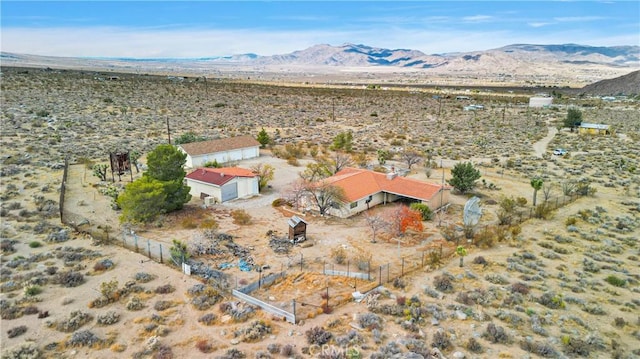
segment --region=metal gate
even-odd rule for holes
[[[237,182],[232,182],[234,183],[229,183],[225,185],[221,188],[221,201],[224,202],[237,198],[238,196]]]

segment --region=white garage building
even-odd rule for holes
[[[185,166],[189,168],[203,167],[205,163],[216,161],[221,164],[233,161],[237,161],[259,157],[259,149],[260,145],[258,141],[250,135],[240,136],[207,141],[195,142],[177,145],[178,149],[187,155]]]
[[[259,194],[258,180],[258,176],[250,170],[236,167],[229,167],[225,168],[201,168],[194,171],[185,176],[185,182],[190,188],[190,194],[195,197],[205,200],[205,204],[221,203],[238,198],[248,197]]]

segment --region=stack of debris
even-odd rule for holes
[[[270,248],[276,253],[279,254],[288,254],[290,251],[293,244],[288,238],[280,238],[275,236],[271,236],[269,243]]]

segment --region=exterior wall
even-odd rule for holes
[[[445,205],[450,202],[449,201],[450,190],[444,190],[441,192],[439,192],[434,195],[431,199],[431,200],[427,202],[423,201],[422,203],[423,203],[427,204],[432,211],[434,211],[441,207],[444,203]]]
[[[602,129],[591,128],[587,128],[579,127],[579,134],[598,135],[602,135],[607,134],[608,130]]]
[[[237,181],[238,185],[238,198],[241,198],[249,196],[257,195],[259,194],[258,187],[258,177],[238,177],[232,181]]]
[[[358,199],[356,207],[352,208],[350,207],[353,202],[344,204],[341,208],[337,209],[330,209],[328,212],[330,215],[342,218],[347,218],[354,215],[367,210],[367,206],[366,201],[367,197]],[[401,197],[396,195],[384,192],[380,192],[372,195],[372,199],[369,205],[369,209],[377,205],[387,203],[393,202],[399,199]]]
[[[216,161],[221,164],[233,161],[239,161],[259,157],[259,145],[254,147],[249,147],[241,149],[220,152],[195,156],[187,156],[186,166],[191,168],[202,167],[206,163]]]
[[[221,204],[222,192],[221,187],[206,183],[185,178],[187,185],[191,187],[190,193],[193,197],[200,198],[201,193],[205,193],[212,197],[215,197],[217,202]],[[259,194],[258,189],[258,178],[256,177],[248,178],[250,177],[237,177],[224,184],[227,185],[233,183],[237,183],[238,193],[238,198],[250,196]]]
[[[529,107],[546,107],[552,105],[553,98],[551,97],[531,97],[529,100]]]
[[[221,202],[221,188],[213,185],[198,181],[193,180],[186,178],[187,185],[190,186],[190,194],[196,198],[200,198],[201,193],[205,193],[212,197],[216,198],[216,202]]]

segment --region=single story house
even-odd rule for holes
[[[529,100],[529,107],[538,108],[548,107],[552,105],[553,101],[553,97],[531,97]]]
[[[259,176],[247,169],[235,167],[228,167],[226,168],[200,168],[193,171],[185,176],[185,184],[190,187],[190,194],[195,197],[197,196],[205,201],[205,204],[222,203],[233,199],[247,197],[259,194],[258,184]]]
[[[192,168],[203,167],[205,163],[216,161],[221,164],[233,161],[239,161],[259,157],[259,153],[260,143],[251,135],[240,136],[206,141],[195,142],[177,145],[177,148],[182,152],[187,154],[185,167]]]
[[[347,202],[338,208],[329,209],[328,213],[337,217],[346,218],[369,209],[369,208],[382,203],[393,202],[400,199],[407,199],[417,202],[426,204],[434,211],[447,204],[449,200],[450,187],[399,176],[393,171],[386,174],[364,169],[350,168],[345,168],[334,175],[324,180],[326,183],[337,186],[343,189]]]
[[[609,125],[604,124],[586,123],[582,122],[578,129],[580,134],[598,135],[599,134],[610,134],[609,127]]]

